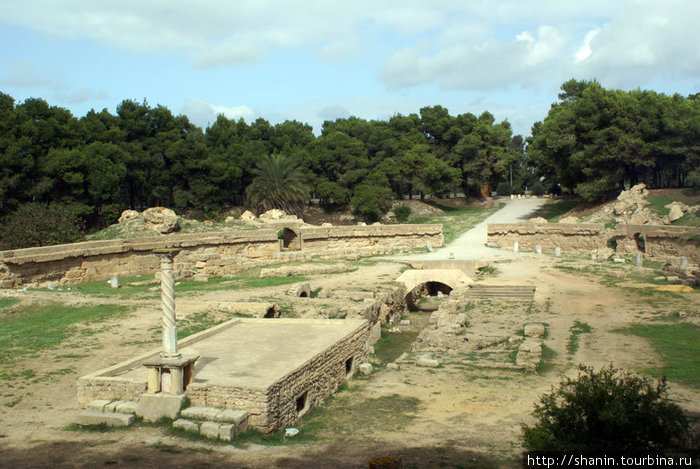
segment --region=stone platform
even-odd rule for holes
[[[361,362],[366,361],[368,352],[369,324],[364,320],[253,319],[237,318],[179,341],[178,348],[184,356],[200,355],[195,367],[195,376],[184,391],[192,405],[245,411],[249,412],[249,424],[263,431],[273,431],[292,424],[309,409],[322,401],[336,390]],[[146,391],[147,371],[143,364],[158,356],[158,349],[81,378],[78,383],[78,399],[82,408],[95,399],[135,401]]]

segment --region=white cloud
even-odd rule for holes
[[[182,113],[188,116],[191,122],[198,126],[205,128],[214,122],[219,114],[223,115],[229,119],[238,119],[242,118],[249,122],[256,118],[258,114],[251,108],[245,105],[231,106],[224,106],[211,103],[197,99],[188,99],[182,108]]]
[[[6,78],[0,78],[0,84],[7,87],[20,88],[36,88],[34,87],[48,88],[55,91],[65,89],[67,85],[61,71],[53,68],[39,67],[32,63],[27,61],[22,61],[18,62],[12,62],[8,64],[9,74]]]
[[[102,100],[108,97],[106,92],[99,90],[95,90],[86,87],[82,87],[70,93],[65,94],[63,93],[57,95],[57,99],[62,102],[68,104],[78,104],[96,100]]]
[[[575,60],[577,63],[586,60],[592,54],[592,50],[590,44],[594,37],[598,34],[600,30],[596,28],[588,32],[585,36],[583,42],[581,46],[578,50],[575,55]]]

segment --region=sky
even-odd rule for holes
[[[544,119],[563,82],[571,78],[583,80],[597,79],[604,87],[629,90],[638,88],[685,95],[700,92],[700,0],[691,0],[243,0],[0,0],[0,90],[21,102],[33,96],[68,109],[79,118],[91,109],[115,111],[124,98],[168,107],[174,114],[186,114],[195,125],[205,128],[220,114],[249,122],[261,117],[275,124],[289,119],[309,123],[318,135],[324,121],[352,116],[383,121],[396,114],[418,113],[422,106],[442,105],[452,114],[492,112],[498,121],[509,120],[516,134],[529,135],[533,122]]]

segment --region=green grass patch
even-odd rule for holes
[[[0,309],[3,309],[11,307],[17,304],[20,300],[16,298],[0,298]]]
[[[543,205],[531,214],[530,217],[542,217],[550,221],[562,216],[581,204],[581,201],[577,199],[558,199],[554,200],[551,200],[547,203]]]
[[[502,208],[505,204],[501,203],[496,206],[489,207],[469,208],[457,208],[433,204],[444,210],[446,213],[412,218],[407,223],[414,224],[442,224],[444,240],[445,244],[449,244],[462,234],[483,221],[489,216]]]
[[[653,197],[647,197],[647,202],[649,203],[647,207],[652,211],[662,216],[670,214],[670,209],[664,207],[674,201],[668,197],[660,196],[655,196]]]
[[[555,362],[557,354],[554,350],[543,343],[542,348],[542,353],[540,362],[537,367],[537,373],[547,373],[555,368]]]
[[[375,354],[376,358],[380,360],[383,365],[394,361],[402,354],[410,349],[411,345],[418,335],[418,331],[407,330],[395,333],[389,333],[383,330],[382,337],[374,346]]]
[[[672,222],[672,225],[677,226],[683,226],[700,227],[700,211],[695,213],[687,213],[682,217],[676,221]]]
[[[700,351],[700,327],[696,325],[687,323],[674,323],[670,324],[640,324],[613,331],[615,332],[634,335],[648,339],[661,359],[662,363],[661,369],[647,369],[643,371],[654,376],[664,375],[669,379],[696,388],[700,388]]]
[[[581,323],[577,319],[570,329],[570,334],[567,345],[567,351],[569,355],[574,355],[577,351],[579,347],[579,335],[592,332],[591,326],[585,323]]]
[[[4,362],[19,356],[31,354],[55,347],[76,333],[79,325],[83,326],[124,315],[128,311],[127,307],[114,305],[72,306],[67,306],[55,303],[36,304],[14,309],[0,315],[0,362]]]

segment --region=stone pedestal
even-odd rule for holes
[[[199,356],[192,357],[183,357],[176,359],[168,359],[158,358],[151,361],[144,362],[144,366],[148,368],[147,393],[151,394],[162,393],[172,395],[178,395],[183,394],[186,387],[194,378],[194,369],[195,363]]]

